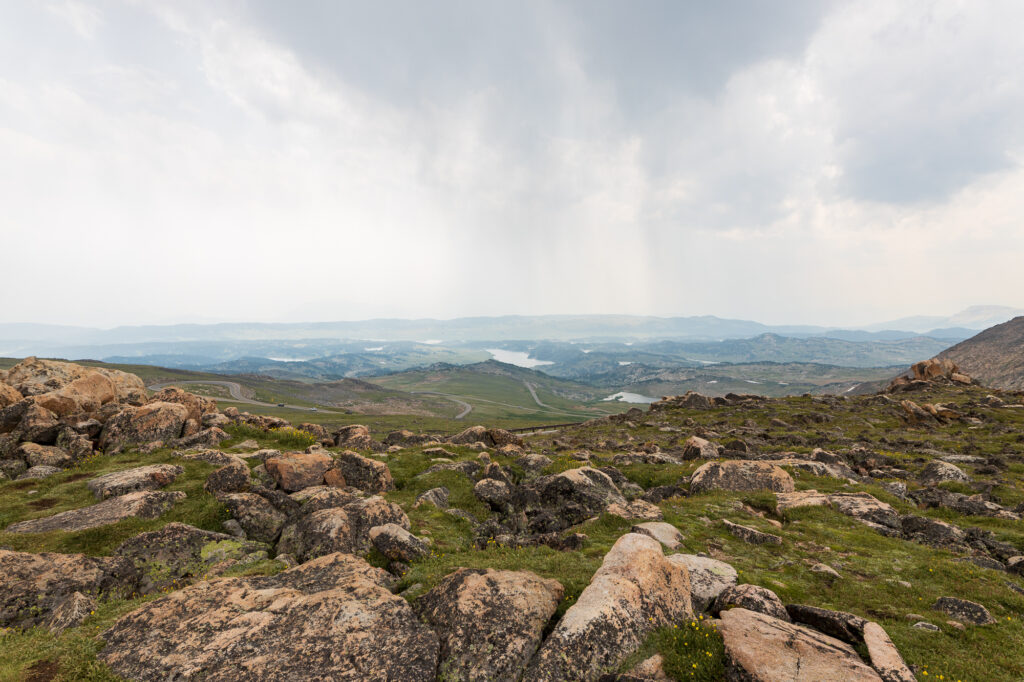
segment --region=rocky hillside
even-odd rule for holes
[[[938,357],[951,360],[961,367],[966,372],[988,386],[1010,390],[1024,390],[1024,315],[990,328],[942,352]]]
[[[401,430],[379,435],[358,424],[334,429],[237,412],[171,386],[149,397],[136,377],[30,358],[0,378],[0,680],[603,680],[810,680],[1018,680],[1024,677],[1024,528],[1024,394],[987,390],[943,362],[928,363],[888,392],[860,397],[676,396],[630,412],[524,437],[481,425],[444,437]]]

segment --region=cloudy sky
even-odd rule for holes
[[[372,2],[0,0],[0,233],[3,256],[0,321],[109,325],[222,320],[285,321],[560,313],[712,314],[778,323],[858,324],[916,314],[946,314],[972,304],[1024,305],[1024,7],[1019,0],[862,1],[572,2]]]

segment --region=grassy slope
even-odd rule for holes
[[[741,581],[765,585],[784,600],[849,611],[878,621],[885,627],[908,662],[930,672],[920,680],[1018,680],[1024,677],[1024,598],[1006,584],[1015,577],[959,562],[949,552],[878,535],[852,519],[825,508],[796,510],[781,517],[781,532],[743,508],[773,509],[772,494],[714,493],[667,500],[660,505],[665,515],[685,535],[684,552],[706,552],[737,567]],[[908,430],[898,420],[896,408],[856,399],[832,409],[803,398],[787,398],[752,409],[683,410],[654,415],[635,428],[603,423],[562,430],[556,437],[592,451],[599,463],[630,447],[608,444],[653,441],[671,450],[698,425],[724,433],[750,422],[758,425],[780,439],[805,436],[831,448],[846,445],[851,437],[918,467],[928,457],[918,453],[923,448],[1004,456],[1009,464],[992,496],[1008,506],[1024,500],[1024,411],[969,408],[986,421],[980,430],[958,425]],[[415,563],[398,586],[416,597],[458,566],[483,566],[531,570],[560,581],[567,589],[560,611],[574,603],[614,541],[631,527],[629,522],[607,515],[574,529],[589,537],[581,551],[557,552],[548,548],[472,548],[470,525],[445,513],[411,505],[418,493],[442,484],[450,488],[452,504],[485,519],[489,511],[473,497],[471,480],[451,471],[418,477],[432,463],[422,448],[410,448],[387,459],[398,488],[386,496],[406,508],[415,533],[434,538],[433,555]],[[55,637],[37,630],[5,633],[0,639],[0,680],[15,680],[37,661],[59,661],[64,679],[108,679],[95,660],[95,634],[140,600],[108,602],[82,626]],[[122,539],[176,519],[213,529],[224,518],[222,508],[200,488],[209,466],[192,462],[171,489],[185,490],[190,497],[158,521],[128,521],[93,532],[23,536],[0,533],[0,544],[27,551],[82,551],[93,554],[109,553]],[[90,503],[83,476],[158,461],[174,461],[165,450],[145,456],[131,453],[95,459],[43,482],[0,484],[0,525]],[[715,679],[722,660],[715,632],[681,623],[682,632],[672,629],[651,636],[643,653],[662,651],[677,679]],[[865,490],[907,512],[949,520],[963,527],[984,527],[1024,550],[1022,522],[963,516],[944,510],[919,510],[886,494],[879,485],[855,485],[793,472],[799,489]],[[984,603],[999,621],[997,625],[961,631],[948,625],[946,616],[929,608],[936,598],[949,595]],[[620,467],[627,477],[645,487],[678,482],[699,464],[635,465]],[[722,518],[783,535],[782,547],[747,545],[723,531]],[[553,456],[550,472],[576,467],[579,462],[552,450],[549,435],[531,437],[531,449]],[[790,429],[769,426],[772,417],[797,424],[800,415],[825,411],[833,421],[821,426]],[[912,399],[958,403],[985,395],[976,389],[968,392],[944,391]],[[818,561],[834,566],[843,576],[834,582],[808,569]],[[940,627],[938,634],[912,628],[911,612]],[[449,447],[457,459],[475,458],[479,454],[467,448]],[[42,511],[33,502],[52,499],[58,503]],[[782,446],[778,449],[809,450],[810,444]],[[683,433],[661,431],[664,425],[683,427]],[[516,472],[514,461],[494,457]],[[371,563],[384,564],[383,558],[371,552]],[[266,446],[281,445],[266,437]]]

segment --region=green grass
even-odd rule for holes
[[[882,536],[853,519],[825,507],[795,509],[776,516],[774,494],[712,492],[662,501],[663,514],[684,536],[683,552],[704,553],[734,565],[742,582],[760,584],[776,592],[783,601],[851,612],[878,622],[885,628],[908,663],[930,672],[920,680],[1018,680],[1024,678],[1024,598],[1006,584],[1020,578],[977,567],[944,550]],[[963,468],[978,481],[997,480],[992,495],[1007,505],[1024,499],[1024,413],[973,408],[985,420],[982,428],[971,430],[961,424],[909,429],[899,420],[898,406],[877,404],[859,398],[831,406],[796,396],[745,409],[683,410],[645,414],[634,428],[607,422],[526,437],[529,449],[552,457],[547,474],[584,465],[568,456],[573,450],[589,449],[595,466],[610,465],[614,456],[650,441],[671,452],[697,428],[715,432],[718,443],[758,428],[769,435],[773,449],[807,452],[816,446],[845,451],[857,443],[915,474],[930,457],[923,449],[1004,456],[1009,466],[995,477],[985,477],[966,464]],[[396,587],[412,601],[458,567],[524,569],[559,581],[566,590],[558,612],[563,613],[575,602],[614,543],[633,523],[607,514],[568,530],[588,536],[580,550],[561,552],[545,547],[475,549],[471,524],[430,506],[412,507],[418,494],[437,486],[449,488],[451,505],[484,520],[493,513],[472,494],[473,480],[451,470],[422,475],[433,463],[422,447],[412,447],[385,458],[397,487],[385,496],[407,510],[413,533],[432,539],[431,555],[413,562]],[[0,483],[0,525],[94,503],[83,477],[166,460],[181,464],[187,470],[169,489],[186,491],[188,498],[158,520],[128,521],[92,531],[34,535],[0,534],[0,544],[24,551],[57,551],[108,554],[125,539],[175,520],[218,531],[227,514],[201,484],[214,466],[199,462],[176,461],[163,449],[145,456],[134,452],[90,458],[79,467],[41,481]],[[96,633],[142,601],[107,601],[84,625],[56,638],[40,630],[6,631],[0,638],[0,680],[19,679],[37,661],[57,661],[64,679],[111,679],[95,661]],[[721,680],[721,640],[698,619],[656,630],[640,650],[622,665],[624,670],[655,652],[663,655],[667,672],[677,680]],[[792,471],[797,488],[833,492],[867,491],[901,511],[948,521],[962,527],[987,529],[1024,551],[1024,531],[1019,521],[967,516],[946,509],[920,509],[891,495],[875,482],[859,484]],[[984,604],[998,621],[995,625],[958,630],[930,606],[941,596],[955,596]],[[628,479],[646,488],[682,482],[702,461],[673,465],[630,464],[618,467]],[[418,417],[390,417],[371,426],[378,437],[391,428],[458,430],[469,424]],[[782,546],[744,544],[724,529],[722,518],[783,537]],[[299,448],[293,434],[275,434],[233,427],[225,447],[250,436],[266,447]],[[941,389],[926,395],[913,394],[914,401],[962,404],[984,393]],[[238,570],[246,574],[270,574],[283,567],[270,559]],[[464,446],[444,446],[455,460],[476,460],[480,453]],[[833,580],[809,569],[818,562],[834,567],[842,577]],[[939,633],[915,629],[908,613],[940,627]],[[517,476],[524,475],[512,459],[491,456]],[[819,412],[830,419],[821,425],[801,418]],[[774,417],[795,425],[792,429],[769,426]],[[367,558],[377,566],[388,563],[374,551]],[[555,451],[553,439],[570,444],[570,451]],[[681,434],[659,431],[662,425],[681,427]],[[973,485],[945,486],[973,494]],[[354,421],[370,423],[363,415],[345,415]]]

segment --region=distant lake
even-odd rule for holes
[[[639,394],[628,392],[618,392],[603,399],[603,401],[617,401],[629,403],[648,404],[655,402],[655,399]]]
[[[525,368],[531,368],[539,366],[555,364],[553,362],[534,359],[529,357],[529,353],[525,352],[504,350],[502,349],[484,349],[492,355],[495,360],[505,363]]]

